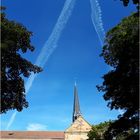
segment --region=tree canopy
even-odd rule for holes
[[[89,131],[88,135],[88,139],[86,140],[95,140],[93,139],[98,140],[103,140],[104,139],[104,135],[105,131],[107,131],[108,128],[112,122],[113,121],[107,121],[100,123],[96,125],[93,125],[91,130]]]
[[[119,0],[122,1],[124,6],[128,6],[128,5],[130,1],[128,0]],[[133,4],[137,4],[138,5],[139,4],[139,0],[132,0]]]
[[[6,18],[5,13],[1,12],[1,35],[2,33],[1,40],[1,72],[0,70],[1,76],[1,94],[0,98],[1,102],[1,113],[4,113],[11,109],[16,109],[17,111],[21,111],[24,107],[28,107],[28,103],[26,100],[25,94],[24,77],[29,77],[31,73],[32,72],[37,73],[41,71],[42,70],[41,68],[37,66],[32,64],[31,62],[26,59],[22,57],[22,53],[26,53],[28,51],[26,50],[34,51],[34,47],[31,44],[30,37],[31,39],[32,33],[33,32],[28,31],[23,25],[18,23],[14,21],[11,21]],[[2,10],[5,8],[1,8]]]
[[[139,122],[139,118],[138,114],[139,110],[139,18],[138,13],[135,13],[130,16],[123,19],[120,24],[119,24],[108,32],[106,36],[105,46],[104,44],[103,49],[103,50],[101,55],[104,59],[106,63],[112,67],[113,69],[103,76],[104,81],[102,85],[101,86],[97,86],[99,91],[105,92],[104,96],[104,100],[108,101],[108,106],[112,109],[123,109],[124,113],[111,125],[106,133],[106,138],[107,140],[112,139],[112,136],[117,136],[118,134],[123,132],[126,133],[131,130],[133,130],[133,134],[137,137]]]

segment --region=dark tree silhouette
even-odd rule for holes
[[[128,6],[128,5],[130,1],[131,0],[119,0],[122,1],[124,6]],[[137,4],[139,4],[139,0],[132,0],[133,4],[139,5]]]
[[[103,76],[104,81],[102,85],[101,86],[97,86],[99,91],[101,91],[105,92],[104,97],[105,100],[108,101],[108,106],[112,109],[123,109],[124,111],[123,115],[120,115],[116,121],[111,125],[105,135],[106,135],[106,139],[109,140],[123,132],[126,134],[132,130],[133,132],[133,139],[138,138],[139,120],[138,111],[139,113],[139,18],[138,13],[135,13],[130,16],[123,19],[120,24],[119,24],[108,32],[106,38],[106,42],[103,48],[102,54],[101,55],[104,59],[107,64],[113,67],[113,69]],[[132,137],[129,135],[128,133],[129,137]]]
[[[28,49],[29,50],[33,52],[34,48],[31,44],[30,39],[32,33],[27,30],[22,24],[16,23],[18,22],[8,20],[5,16],[5,13],[1,12],[1,35],[2,33],[1,40],[1,72],[0,70],[1,76],[1,97],[0,95],[1,104],[0,113],[4,113],[11,109],[17,109],[17,111],[21,111],[24,107],[28,107],[28,103],[26,100],[25,93],[25,89],[23,77],[30,77],[28,76],[32,73],[31,72],[37,73],[41,71],[42,70],[39,66],[34,65],[29,61],[21,56],[22,53],[26,53]],[[6,9],[3,7],[1,7],[1,10]]]

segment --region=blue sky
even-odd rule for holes
[[[79,96],[81,111],[84,117],[89,123],[94,124],[111,119],[116,119],[119,112],[114,110],[112,111],[105,105],[107,105],[102,96],[103,94],[98,92],[95,85],[101,84],[103,74],[110,70],[110,67],[106,65],[101,57],[99,57],[102,47],[92,22],[91,17],[91,11],[90,0],[76,0],[73,10],[57,42],[57,47],[50,56],[43,68],[43,72],[39,73],[33,82],[27,95],[27,99],[29,103],[29,107],[21,112],[16,113],[13,123],[10,125],[9,130],[65,130],[72,122],[73,96],[74,85],[75,77],[77,80],[78,92]],[[36,49],[33,53],[28,52],[22,56],[28,59],[34,64],[42,48],[52,32],[53,29],[64,5],[65,0],[17,0],[11,1],[7,0],[3,0],[3,5],[7,7],[6,12],[8,19],[15,20],[21,23],[27,27],[27,29],[33,32],[33,36],[31,40]],[[118,23],[124,17],[135,11],[135,7],[131,5],[127,7],[123,7],[122,3],[118,0],[117,1],[111,0],[107,1],[99,0],[100,7],[102,12],[102,21],[105,32],[106,32]],[[5,131],[13,115],[14,111],[10,111],[5,114],[1,115],[1,129]]]

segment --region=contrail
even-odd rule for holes
[[[103,45],[105,34],[104,28],[103,25],[102,17],[102,13],[98,0],[90,0],[91,10],[91,17],[93,25],[99,38],[101,45]]]
[[[52,32],[49,38],[46,42],[41,51],[35,63],[37,65],[42,67],[42,69],[49,58],[50,56],[56,48],[57,47],[57,43],[61,35],[63,30],[65,27],[68,20],[72,13],[72,11],[74,7],[74,5],[76,0],[66,0],[66,1],[60,15]],[[32,84],[34,80],[37,75],[32,74],[26,84],[26,94],[27,94],[32,85]]]
[[[72,13],[75,3],[76,0],[66,0],[64,4],[64,6],[56,23],[53,29],[51,34],[48,39],[45,43],[35,63],[35,65],[41,66],[43,68],[45,65],[51,54],[53,53],[57,46],[58,41],[61,35],[64,28],[65,28],[66,24]],[[28,93],[32,85],[34,80],[37,75],[32,73],[27,82],[26,83],[25,87],[26,91],[26,95]],[[6,128],[9,129],[9,128],[12,124],[15,119],[16,115],[16,113],[15,111],[12,115]]]
[[[6,129],[7,131],[15,119],[17,112],[15,111],[12,115],[10,119],[10,120],[7,125]]]

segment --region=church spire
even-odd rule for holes
[[[74,99],[73,112],[73,119],[72,117],[73,121],[73,122],[80,116],[81,116],[80,108],[78,96],[78,92],[76,82],[75,80],[74,91]]]

